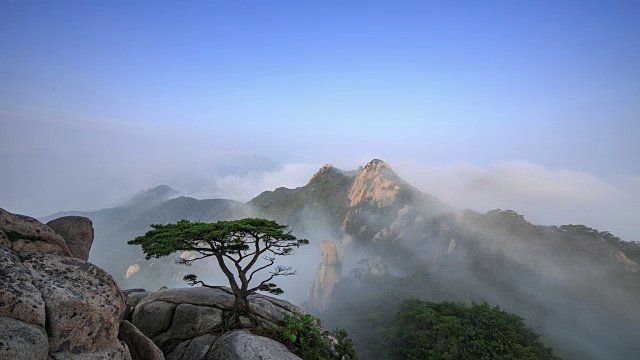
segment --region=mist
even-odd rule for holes
[[[606,252],[601,259],[572,241],[571,228],[550,227],[577,223],[616,235],[626,242],[640,240],[637,217],[640,212],[640,41],[640,6],[636,2],[443,2],[224,2],[195,3],[91,2],[61,4],[37,1],[0,3],[0,80],[0,208],[46,220],[62,211],[92,217],[97,236],[89,260],[108,270],[123,287],[186,286],[181,276],[195,272],[203,281],[223,286],[227,281],[212,263],[179,267],[171,258],[145,261],[141,250],[125,243],[148,229],[151,222],[204,221],[266,215],[246,204],[267,190],[303,187],[324,163],[350,171],[375,158],[387,161],[404,181],[448,206],[446,213],[419,214],[419,207],[382,214],[362,212],[362,221],[371,228],[385,228],[395,249],[345,232],[332,213],[324,213],[309,203],[291,225],[294,234],[311,242],[276,263],[294,268],[299,275],[277,279],[287,300],[303,305],[318,268],[320,242],[328,239],[345,247],[342,300],[359,301],[378,294],[378,289],[351,275],[360,259],[383,255],[389,271],[377,286],[432,300],[488,301],[520,315],[555,344],[578,349],[577,358],[607,358],[602,349],[621,349],[616,355],[624,357],[637,330],[628,322],[637,320],[637,289],[620,286],[615,271],[599,263],[622,256],[599,242],[592,247]],[[140,191],[167,184],[178,192],[161,208],[128,209],[125,204]],[[528,221],[515,226],[538,235],[514,234],[496,224],[482,226],[496,217],[493,209],[512,210]],[[442,291],[413,293],[409,282]],[[566,247],[567,260],[559,256],[550,239]],[[128,267],[136,264],[140,272],[124,279]],[[446,255],[451,239],[457,239],[456,251]],[[333,320],[349,314],[338,308]],[[567,248],[583,253],[576,259]]]

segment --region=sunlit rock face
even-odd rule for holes
[[[314,181],[315,180],[320,177],[326,172],[331,170],[335,168],[330,164],[324,164],[321,169],[311,177],[307,184],[308,185],[313,183]]]
[[[124,277],[126,279],[128,279],[135,274],[140,270],[140,266],[137,264],[133,264],[128,267]]]
[[[307,300],[309,308],[313,311],[317,312],[321,312],[325,310],[333,292],[336,284],[340,281],[342,271],[343,259],[343,255],[340,249],[337,245],[330,241],[326,240],[321,243],[321,260],[314,282],[307,295]]]
[[[378,207],[383,207],[391,204],[396,200],[400,187],[397,183],[394,178],[397,177],[393,172],[390,166],[381,160],[375,159],[367,164],[357,177],[349,192],[348,196],[350,200],[350,206],[355,206],[362,203],[367,202]]]

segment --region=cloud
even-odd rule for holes
[[[192,185],[191,190],[188,195],[198,198],[225,198],[245,202],[267,190],[273,190],[279,187],[295,188],[304,185],[310,178],[321,166],[314,164],[294,163],[281,165],[269,170],[257,172],[253,171],[224,174],[209,172],[200,172],[199,187]]]
[[[611,181],[606,181],[589,173],[567,169],[550,169],[540,165],[524,161],[495,161],[483,167],[463,162],[434,166],[430,166],[413,161],[399,161],[394,167],[401,177],[421,190],[431,194],[457,208],[470,208],[482,212],[499,208],[513,210],[522,214],[531,222],[548,225],[557,225],[571,223],[580,223],[603,230],[609,230],[627,240],[640,240],[640,232],[634,224],[633,214],[639,213],[640,182],[634,177],[627,177]]]

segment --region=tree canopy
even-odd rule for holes
[[[174,224],[152,224],[152,229],[145,234],[129,241],[130,245],[140,245],[147,259],[168,256],[179,251],[189,251],[198,255],[194,257],[177,258],[177,262],[190,266],[194,261],[212,257],[216,260],[219,267],[228,279],[232,294],[236,297],[236,309],[244,314],[248,312],[247,296],[257,291],[264,291],[274,294],[279,294],[283,291],[275,284],[269,281],[276,277],[293,275],[297,273],[289,267],[279,266],[273,267],[266,278],[257,281],[256,274],[274,265],[276,257],[292,255],[295,249],[309,242],[305,239],[297,239],[286,226],[269,220],[256,218],[248,218],[234,221],[219,221],[214,223],[194,222],[182,220]],[[199,284],[210,287],[215,287],[198,280],[196,275],[190,274],[183,278],[192,285]]]
[[[519,316],[503,311],[498,307],[491,307],[487,303],[474,304],[470,307],[463,304],[449,302],[435,303],[424,302],[417,300],[407,300],[401,304],[390,333],[389,355],[391,359],[539,359],[557,359],[550,348],[546,347],[538,340],[540,336],[525,326]]]

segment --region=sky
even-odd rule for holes
[[[640,2],[634,1],[164,1],[0,1],[0,148],[0,208],[39,217],[63,210],[91,210],[118,205],[140,190],[163,184],[198,198],[223,197],[245,202],[266,189],[302,186],[325,162],[348,170],[377,158],[385,160],[409,183],[457,207],[485,211],[496,208],[510,208],[541,224],[581,223],[622,236],[626,240],[640,240],[637,223],[640,207]]]

